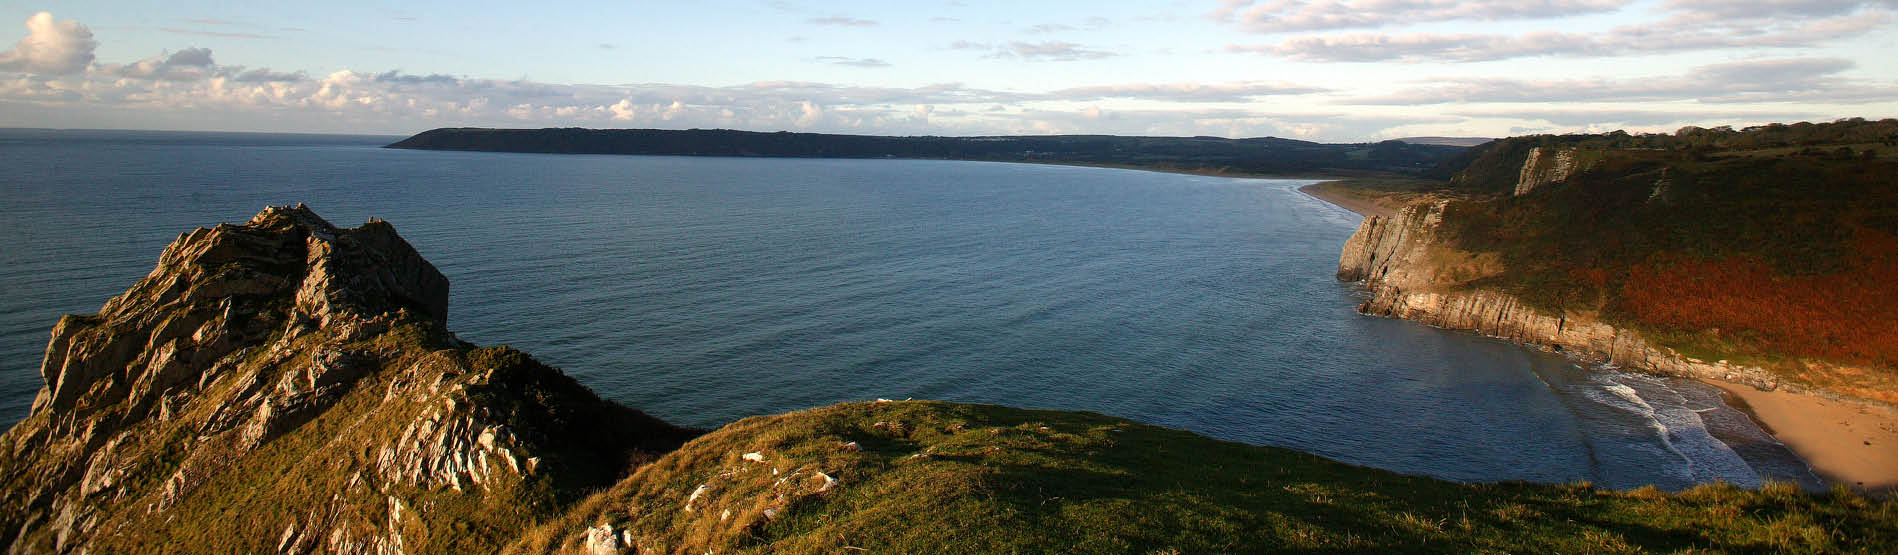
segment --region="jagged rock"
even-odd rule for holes
[[[1514,196],[1523,196],[1542,186],[1563,181],[1583,171],[1590,169],[1590,164],[1586,163],[1576,147],[1536,147],[1531,149],[1521,169],[1519,179],[1514,191]]]
[[[710,492],[710,488],[708,484],[701,484],[691,492],[683,508],[684,512],[694,512],[694,503],[701,497]]]
[[[628,546],[621,541],[621,536],[609,523],[602,523],[596,526],[588,528],[585,547],[588,553],[596,555],[613,555],[625,552]]]
[[[227,538],[217,550],[246,551],[380,553],[449,550],[451,530],[427,530],[413,514],[487,526],[514,525],[528,497],[570,502],[696,434],[600,399],[563,374],[509,348],[476,348],[446,332],[448,280],[381,220],[341,230],[301,206],[267,208],[243,225],[222,224],[182,234],[164,252],[153,271],[94,315],[66,316],[55,327],[40,371],[45,383],[29,416],[0,437],[0,549],[12,552],[121,552],[170,534]],[[206,512],[246,515],[231,523],[179,517]],[[427,500],[397,498],[396,487],[418,487]],[[543,517],[560,508],[538,501],[526,510]],[[489,500],[445,502],[461,496],[495,496]]]

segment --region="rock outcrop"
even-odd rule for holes
[[[11,552],[126,552],[141,538],[213,538],[235,551],[334,552],[454,551],[474,531],[535,521],[580,492],[610,484],[632,465],[651,459],[695,435],[595,396],[565,375],[509,348],[476,348],[447,333],[448,281],[385,222],[374,220],[353,229],[336,228],[302,206],[268,208],[243,225],[220,225],[183,234],[165,250],[155,270],[92,316],[64,316],[54,329],[41,369],[45,383],[29,416],[0,438],[0,543]]]
[[[1763,369],[1693,359],[1647,341],[1637,332],[1607,324],[1592,314],[1542,311],[1526,305],[1511,295],[1470,285],[1473,281],[1499,273],[1503,269],[1483,254],[1463,252],[1446,243],[1440,230],[1450,201],[1416,202],[1390,218],[1368,216],[1342,249],[1337,275],[1340,280],[1364,282],[1372,297],[1358,308],[1361,313],[1414,320],[1438,327],[1467,330],[1561,352],[1587,360],[1656,373],[1723,380],[1770,390],[1783,386],[1779,379]]]
[[[1513,194],[1517,196],[1523,196],[1542,186],[1563,181],[1589,168],[1590,164],[1584,162],[1579,150],[1573,147],[1536,147],[1530,150],[1526,159],[1522,166]]]

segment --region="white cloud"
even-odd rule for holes
[[[1326,88],[1288,83],[1256,82],[1239,82],[1212,84],[1190,83],[1137,83],[1067,88],[1047,93],[1048,98],[1075,101],[1084,101],[1111,98],[1129,98],[1178,102],[1250,102],[1261,96],[1299,95],[1329,92]]]
[[[878,25],[878,21],[840,16],[828,16],[808,19],[806,22],[811,24],[818,25],[857,27],[873,26]]]
[[[1458,20],[1485,21],[1550,18],[1617,11],[1632,1],[1630,0],[1225,0],[1211,15],[1215,20],[1232,23],[1246,31],[1266,33],[1378,27]]]
[[[1048,40],[1048,42],[1013,42],[991,49],[988,57],[1012,57],[1029,61],[1084,61],[1084,59],[1103,59],[1103,57],[1116,57],[1117,53],[1103,49],[1093,49],[1063,40]]]
[[[1884,102],[1898,97],[1898,87],[1843,78],[1837,75],[1856,66],[1849,60],[1834,58],[1796,58],[1725,63],[1698,67],[1682,75],[1623,78],[1599,78],[1552,80],[1528,80],[1505,78],[1442,78],[1429,80],[1433,85],[1395,93],[1342,100],[1342,104],[1412,106],[1438,104],[1587,102],[1640,102],[1695,101],[1707,103],[1772,103],[1795,102],[1859,103]]]
[[[1666,18],[1594,32],[1532,31],[1513,35],[1473,33],[1357,33],[1298,36],[1267,44],[1228,45],[1227,51],[1260,53],[1313,62],[1421,62],[1434,61],[1473,62],[1537,56],[1611,56],[1738,48],[1803,48],[1869,33],[1893,23],[1890,9],[1898,0],[1862,1],[1814,0],[1790,0],[1749,3],[1688,0],[1665,3]]]
[[[29,34],[11,49],[0,54],[0,71],[28,73],[40,75],[61,75],[83,71],[94,59],[94,50],[98,45],[89,29],[76,21],[55,21],[49,12],[37,12],[24,22]]]
[[[859,58],[835,56],[820,56],[813,59],[814,61],[834,65],[864,68],[878,68],[889,67],[893,65],[879,58]]]

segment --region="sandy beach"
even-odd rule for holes
[[[1807,462],[1821,478],[1869,490],[1898,491],[1898,409],[1782,391],[1765,392],[1747,386],[1709,380],[1704,380],[1730,394],[1730,403],[1752,415],[1755,420]]]
[[[1702,380],[1726,392],[1729,404],[1751,415],[1754,421],[1807,462],[1821,478],[1866,490],[1898,492],[1898,409],[1782,391],[1765,392],[1748,386],[1710,380]],[[1357,194],[1321,183],[1299,188],[1303,193],[1365,216],[1393,214],[1402,203],[1389,195]]]
[[[1365,217],[1374,215],[1388,217],[1395,214],[1408,203],[1427,198],[1434,198],[1431,194],[1403,191],[1363,191],[1334,185],[1339,182],[1331,181],[1302,186],[1298,190],[1302,193],[1346,209]]]

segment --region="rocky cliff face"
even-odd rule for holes
[[[176,546],[209,539],[236,551],[350,552],[454,551],[456,546],[493,545],[490,535],[538,520],[581,492],[609,484],[632,466],[670,450],[694,434],[598,398],[556,370],[508,348],[476,348],[446,332],[448,282],[384,221],[341,230],[300,206],[268,208],[243,225],[221,225],[184,234],[166,249],[154,271],[93,315],[64,317],[53,330],[42,367],[45,383],[29,416],[0,438],[0,542],[11,552],[120,552],[152,549],[139,541],[166,537]]]
[[[1523,165],[1513,195],[1522,196],[1542,186],[1562,181],[1582,171],[1589,169],[1590,164],[1586,163],[1576,147],[1536,147],[1531,149]]]
[[[1471,286],[1470,282],[1502,271],[1501,267],[1483,254],[1462,252],[1445,243],[1439,232],[1449,201],[1413,203],[1391,218],[1367,217],[1342,249],[1337,276],[1344,281],[1363,281],[1373,296],[1358,308],[1364,314],[1409,319],[1444,328],[1462,329],[1562,352],[1589,360],[1664,374],[1724,380],[1771,390],[1781,386],[1779,379],[1761,369],[1693,359],[1651,343],[1632,330],[1617,328],[1585,313],[1551,313],[1528,307],[1510,295]]]

